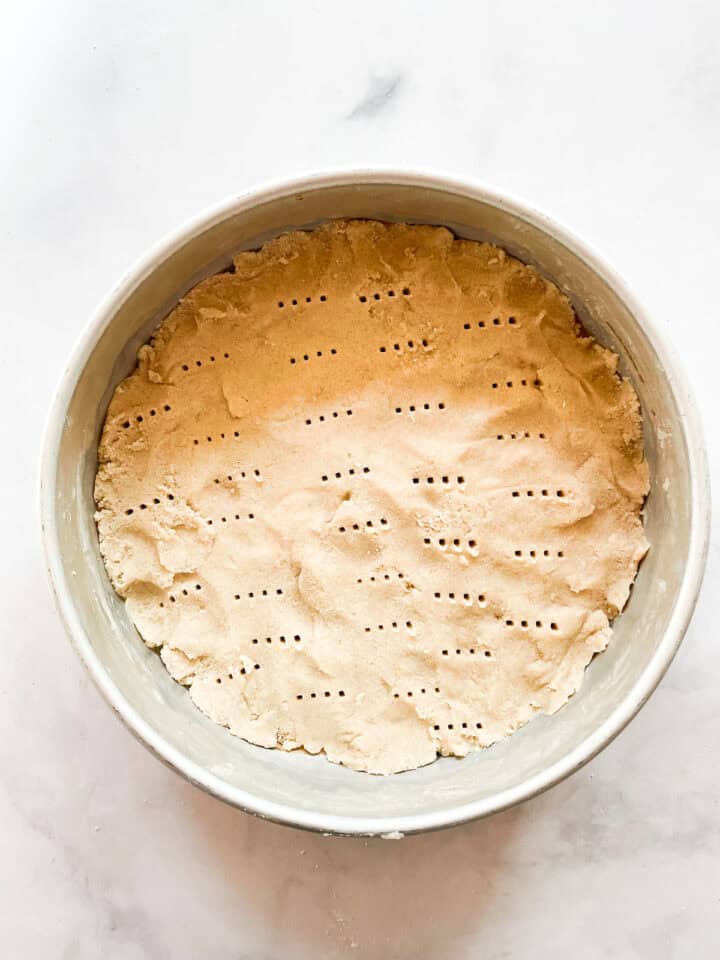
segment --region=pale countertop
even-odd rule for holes
[[[129,736],[94,690],[66,640],[50,599],[40,554],[36,502],[36,474],[41,425],[65,359],[97,302],[147,247],[203,208],[264,180],[339,164],[417,165],[479,178],[539,205],[594,244],[628,280],[682,354],[704,415],[712,471],[720,474],[720,432],[717,425],[720,275],[720,6],[711,0],[685,2],[377,2],[157,2],[81,3],[76,0],[7,0],[1,39],[0,267],[3,277],[1,365],[5,466],[1,583],[3,651],[0,686],[0,955],[9,960],[310,960],[350,956],[383,960],[565,960],[702,960],[720,955],[720,667],[714,599],[720,583],[716,526],[704,590],[684,647],[658,691],[623,735],[580,773],[538,799],[485,822],[398,842],[322,838],[254,820],[200,793],[161,765]]]

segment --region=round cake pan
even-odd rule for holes
[[[161,759],[204,790],[243,810],[287,824],[336,834],[397,836],[448,826],[496,812],[543,791],[582,766],[618,734],[652,693],[676,653],[692,613],[704,571],[709,525],[709,498],[706,459],[694,400],[677,364],[656,328],[619,277],[586,244],[539,212],[490,188],[436,174],[390,170],[344,170],[270,185],[226,202],[177,231],[134,268],[100,308],[70,359],[50,412],[41,467],[41,517],[48,570],[61,616],[77,651],[103,695],[132,732]],[[365,218],[446,225],[461,237],[491,240],[539,270],[568,294],[584,327],[619,355],[621,372],[631,380],[641,401],[652,488],[644,513],[650,547],[626,609],[617,620],[610,648],[592,662],[576,695],[555,716],[539,716],[510,738],[460,760],[443,758],[425,768],[384,778],[358,773],[305,754],[268,750],[249,744],[207,719],[142,641],[109,583],[99,552],[94,518],[93,488],[99,432],[113,388],[134,368],[138,348],[183,294],[199,280],[226,267],[236,251],[256,248],[279,232],[310,227],[333,218]]]

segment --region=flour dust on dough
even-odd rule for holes
[[[582,332],[566,296],[536,272],[493,245],[456,239],[446,228],[342,221],[283,236],[235,258],[233,271],[208,278],[189,292],[139,351],[137,368],[113,393],[101,439],[95,491],[101,549],[111,580],[143,638],[206,715],[256,745],[319,753],[357,770],[389,774],[490,745],[541,713],[554,713],[578,688],[591,657],[605,648],[647,546],[639,514],[649,486],[637,396],[616,371],[617,357]]]

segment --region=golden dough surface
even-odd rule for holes
[[[617,357],[582,332],[568,299],[551,283],[494,245],[457,239],[446,228],[339,220],[308,232],[290,233],[234,258],[234,269],[194,286],[139,351],[137,367],[112,396],[101,438],[95,492],[100,546],[110,578],[141,635],[204,713],[251,743],[288,750],[302,748],[358,770],[387,774],[428,764],[439,754],[460,756],[509,735],[538,713],[554,713],[578,688],[591,657],[606,647],[647,546],[639,514],[649,486],[637,396],[616,371]]]

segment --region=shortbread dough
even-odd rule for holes
[[[638,400],[630,384],[617,375],[617,358],[581,330],[568,299],[552,284],[496,246],[457,239],[445,228],[341,220],[308,232],[290,233],[234,258],[234,268],[194,286],[139,351],[137,368],[113,393],[102,435],[95,492],[101,550],[112,582],[143,638],[205,714],[255,745],[319,753],[357,770],[385,774],[419,767],[442,755],[463,756],[510,734],[539,713],[554,713],[577,691],[590,658],[606,647],[647,546],[639,513],[648,490]]]

